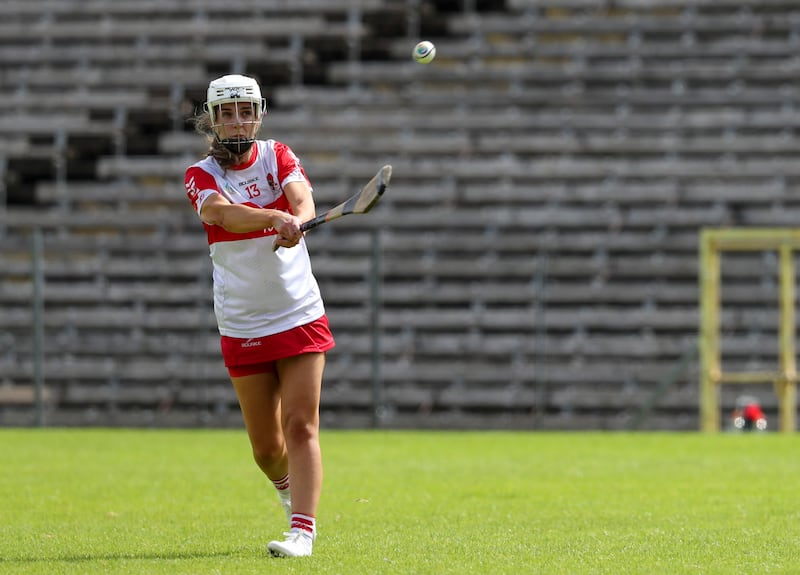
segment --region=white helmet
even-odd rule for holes
[[[216,129],[221,126],[216,115],[216,109],[220,104],[231,103],[249,102],[253,104],[254,118],[251,124],[259,124],[266,108],[266,101],[261,95],[260,87],[255,79],[241,75],[225,75],[210,82],[207,92],[207,99],[204,106],[210,117],[212,127],[218,139],[223,145],[236,154],[241,154],[248,150],[255,140],[255,134],[260,126],[256,126],[251,138],[221,139]]]

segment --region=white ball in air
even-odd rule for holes
[[[423,64],[428,64],[436,57],[436,49],[434,44],[429,41],[421,41],[414,47],[413,56],[416,62]]]

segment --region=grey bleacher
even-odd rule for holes
[[[166,16],[223,15],[232,13],[258,15],[269,13],[277,15],[305,13],[317,14],[322,13],[342,13],[352,8],[370,11],[376,11],[387,8],[384,0],[293,0],[289,2],[265,2],[261,0],[228,0],[223,4],[210,0],[185,0],[178,2],[162,2],[158,0],[116,0],[112,2],[105,0],[38,0],[34,2],[26,0],[7,0],[3,5],[0,14],[22,17],[39,18],[46,14],[52,16],[71,16],[82,14],[101,16],[122,15],[154,16],[154,14]]]
[[[310,232],[307,239],[338,345],[328,356],[321,421],[332,428],[373,424],[372,241],[380,239],[381,425],[389,427],[491,427],[537,429],[624,428],[698,343],[698,231],[706,225],[796,226],[799,216],[800,91],[796,87],[799,7],[791,0],[509,0],[461,10],[430,7],[439,25],[420,28],[437,46],[437,59],[426,67],[411,62],[413,3],[389,0],[299,0],[291,2],[185,0],[7,0],[0,4],[0,157],[8,158],[9,206],[0,212],[0,424],[28,423],[33,371],[31,231],[40,227],[44,235],[47,418],[57,424],[240,426],[235,397],[223,369],[211,305],[210,268],[204,232],[184,194],[184,168],[203,156],[207,144],[182,121],[202,100],[208,79],[226,72],[253,73],[264,82],[268,105],[263,134],[289,144],[301,158],[315,189],[318,212],[354,193],[384,162],[394,165],[393,185],[371,215],[348,217]],[[725,256],[722,317],[725,360],[732,366],[763,368],[774,363],[777,346],[777,263],[771,254]],[[691,362],[642,426],[651,429],[696,429],[698,395],[696,359]],[[753,391],[774,415],[775,399],[766,385]],[[732,407],[736,391],[723,390],[723,406]]]

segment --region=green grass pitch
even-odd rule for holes
[[[322,431],[326,479],[313,558],[273,560],[265,553],[266,543],[286,530],[275,492],[252,463],[244,431],[38,430],[0,429],[0,573],[27,574],[342,574],[601,574],[800,573],[800,463],[798,438],[789,435],[568,433]]]

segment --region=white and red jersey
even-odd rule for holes
[[[275,231],[270,228],[242,234],[229,232],[221,227],[203,223],[207,233],[210,255],[213,263],[214,307],[220,335],[239,338],[256,338],[282,332],[318,319],[325,313],[317,282],[312,273],[309,255],[304,239],[295,247],[272,250]],[[276,209],[291,212],[288,200],[283,193],[283,186],[294,181],[308,181],[299,160],[289,147],[273,140],[257,140],[253,145],[254,152],[249,163],[223,170],[213,158],[207,157],[188,168],[185,173],[185,184],[188,196],[199,216],[205,199],[218,192],[232,202],[258,208]]]

